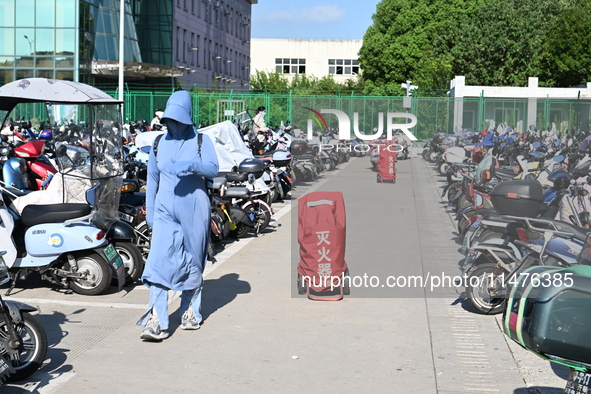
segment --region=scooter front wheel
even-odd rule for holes
[[[262,201],[258,200],[252,200],[254,201],[249,201],[241,207],[248,213],[254,213],[255,219],[255,231],[258,233],[262,232],[268,225],[271,219],[272,213],[267,205],[265,205]]]
[[[76,261],[78,268],[76,272],[81,274],[81,278],[70,278],[70,288],[75,292],[82,295],[96,295],[104,293],[110,285],[111,277],[111,272],[108,263],[98,254],[94,252],[79,254],[75,256]],[[67,268],[71,270],[69,263],[66,263]]]
[[[144,262],[146,261],[149,254],[151,237],[151,230],[148,225],[146,221],[144,221],[135,227],[135,231],[137,238],[136,244],[142,254]]]
[[[43,327],[36,318],[27,312],[22,312],[23,320],[14,327],[22,342],[22,346],[17,350],[18,354],[16,358],[9,360],[9,361],[16,372],[8,377],[8,381],[17,381],[25,379],[30,376],[40,368],[45,358],[48,346],[46,333]],[[0,321],[0,342],[5,350],[10,348],[6,342],[10,340],[5,321]]]
[[[230,231],[230,235],[234,238],[243,238],[247,236],[251,228],[251,227],[245,224],[246,223],[238,222],[240,223],[236,223],[236,229]]]
[[[140,250],[135,244],[126,242],[115,242],[113,245],[115,249],[119,254],[122,259],[125,269],[125,284],[129,285],[137,281],[141,277],[144,266],[144,260]]]
[[[442,162],[437,165],[437,168],[438,172],[441,176],[445,176],[448,170],[449,166],[449,164],[445,162]]]
[[[468,274],[466,289],[467,298],[470,303],[476,310],[479,314],[497,314],[502,312],[506,301],[505,297],[501,295],[493,294],[493,292],[500,292],[503,288],[502,277],[496,274],[496,264],[485,263],[473,268]]]

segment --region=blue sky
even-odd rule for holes
[[[252,8],[252,38],[293,38],[316,39],[362,39],[365,31],[372,23],[371,17],[375,13],[376,7],[380,0],[260,0]]]

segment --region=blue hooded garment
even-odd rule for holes
[[[212,178],[218,175],[218,159],[211,139],[206,135],[202,136],[201,156],[199,152],[197,132],[191,123],[191,100],[187,91],[174,92],[169,99],[162,121],[167,123],[167,131],[160,140],[157,149],[157,157],[152,150],[149,157],[146,199],[146,221],[152,229],[152,238],[150,251],[142,278],[145,284],[158,284],[175,291],[193,290],[201,286],[203,282],[202,274],[207,260],[207,248],[210,231],[210,222],[211,208],[204,178]]]

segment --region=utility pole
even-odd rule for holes
[[[120,14],[119,37],[119,81],[118,87],[119,93],[118,97],[121,102],[122,100],[121,109],[121,127],[125,122],[124,113],[124,31],[125,33],[124,26],[125,14],[124,9],[126,0],[119,0],[120,4]]]
[[[412,99],[411,95],[412,91],[418,88],[418,86],[414,85],[412,85],[412,81],[408,80],[407,79],[406,83],[401,83],[401,87],[406,90],[406,97],[403,97],[403,106],[405,109],[406,113],[409,113],[409,111],[412,107]],[[407,116],[406,123],[408,123],[408,118]]]

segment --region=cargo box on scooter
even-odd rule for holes
[[[522,271],[510,291],[507,307],[503,318],[505,334],[522,346],[543,357],[577,365],[591,365],[591,336],[588,331],[591,326],[591,266],[575,266],[567,268],[552,268],[539,266]]]
[[[499,215],[507,215],[531,217],[536,217],[540,210],[544,201],[543,194],[543,190],[541,184],[535,180],[514,180],[499,183],[490,193],[491,201],[495,209]]]
[[[308,152],[308,142],[304,140],[298,140],[300,139],[296,140],[292,140],[291,144],[290,145],[290,151],[293,155],[297,155],[297,156],[305,154]]]
[[[261,161],[257,159],[245,159],[240,163],[238,168],[238,172],[243,173],[253,174],[257,179],[263,175],[265,168],[265,164]]]
[[[284,151],[275,151],[272,156],[273,164],[277,167],[282,167],[287,166],[291,164],[292,155],[290,152]]]

